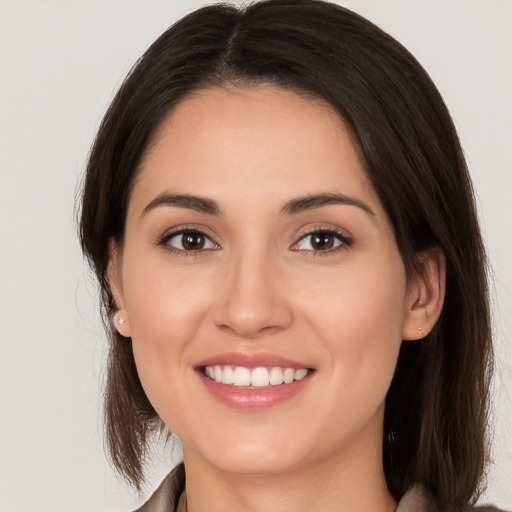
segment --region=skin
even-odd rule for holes
[[[132,339],[137,368],[146,393],[161,418],[183,441],[189,512],[205,510],[257,511],[394,510],[397,504],[387,489],[382,466],[382,439],[384,402],[394,371],[402,339],[416,339],[426,335],[439,317],[444,291],[444,259],[437,251],[422,255],[425,271],[417,282],[408,283],[389,220],[365,173],[360,157],[343,122],[329,106],[273,87],[261,86],[244,89],[218,88],[201,91],[184,100],[163,124],[144,158],[130,199],[123,247],[112,246],[109,276],[119,313],[126,323],[116,325],[120,333]],[[200,360],[223,352],[268,352],[302,362],[315,369],[301,393],[280,405],[258,412],[236,410],[220,403],[207,392],[193,366]],[[149,204],[163,194],[188,194],[216,201],[222,213],[214,215],[182,206],[163,204],[147,209]],[[290,214],[281,211],[291,199],[318,194],[344,194],[361,204],[329,204]],[[164,238],[174,229],[197,229],[208,235],[206,247],[198,252],[184,250],[179,236]],[[312,251],[310,230],[339,232],[329,239],[336,247]]]

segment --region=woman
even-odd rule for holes
[[[82,246],[98,276],[111,344],[106,400],[107,439],[114,465],[138,489],[143,479],[144,456],[151,436],[166,427],[182,440],[184,460],[140,510],[401,510],[461,510],[476,499],[487,459],[486,435],[491,346],[484,251],[475,214],[471,185],[455,130],[442,99],[424,70],[401,45],[363,18],[341,7],[312,0],[280,0],[258,3],[243,9],[227,6],[208,6],[182,19],[154,43],[131,72],[107,112],[90,155],[83,195],[81,229]]]

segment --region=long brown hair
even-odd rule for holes
[[[447,282],[445,304],[438,323],[424,342],[403,342],[395,375],[386,399],[383,461],[389,489],[398,500],[413,483],[420,482],[442,510],[456,510],[477,497],[487,457],[486,431],[488,416],[488,394],[492,357],[485,255],[475,211],[472,187],[455,128],[445,104],[426,72],[404,47],[369,21],[340,6],[316,0],[270,0],[239,8],[228,5],[207,6],[186,16],[162,34],[135,65],[106,113],[90,154],[83,190],[80,231],[82,247],[98,277],[106,328],[111,341],[105,401],[107,443],[115,466],[138,488],[142,482],[144,457],[151,434],[162,425],[143,390],[136,371],[130,340],[119,336],[108,321],[115,307],[106,277],[110,239],[122,244],[130,191],[142,157],[162,121],[182,99],[197,89],[234,84],[248,87],[256,83],[267,83],[327,101],[340,115],[357,141],[368,175],[390,219],[409,279],[421,271],[420,252],[435,246],[442,248],[447,260]]]

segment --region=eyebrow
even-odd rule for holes
[[[142,217],[152,210],[160,206],[168,206],[179,207],[194,210],[201,213],[218,216],[221,214],[221,210],[217,202],[207,198],[186,194],[171,194],[165,193],[158,196],[149,203],[144,209],[141,214]]]
[[[326,193],[324,194],[316,194],[292,199],[285,204],[279,213],[282,215],[294,215],[306,211],[332,205],[345,205],[358,207],[370,215],[375,215],[371,208],[364,202],[356,198],[336,193]],[[222,215],[222,210],[216,201],[203,197],[187,194],[175,194],[165,193],[158,196],[149,203],[141,213],[141,218],[149,212],[160,206],[167,206],[184,208],[211,215],[218,216]]]
[[[364,202],[356,198],[336,193],[327,193],[325,194],[309,195],[291,200],[286,203],[281,210],[281,215],[292,215],[300,213],[304,211],[310,210],[330,205],[345,205],[358,207],[373,217],[375,214],[371,208]]]

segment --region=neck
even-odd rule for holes
[[[378,442],[350,448],[345,447],[343,453],[335,454],[327,460],[316,462],[279,474],[254,475],[229,473],[210,464],[193,452],[184,451],[187,480],[187,512],[201,512],[205,510],[212,512],[259,512],[263,511],[282,512],[323,512],[334,509],[338,512],[351,511],[393,512],[397,504],[387,488],[382,463],[381,437]]]

